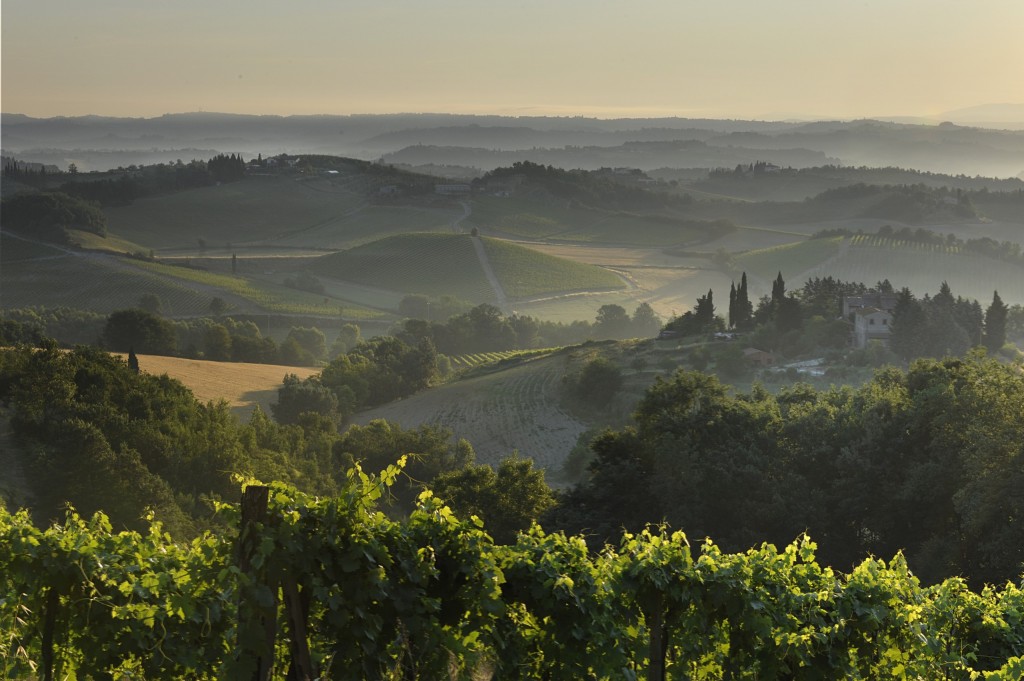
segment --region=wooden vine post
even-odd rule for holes
[[[239,654],[246,667],[252,670],[251,681],[270,681],[273,668],[276,632],[277,584],[267,584],[265,562],[256,565],[254,559],[260,547],[262,537],[259,530],[268,524],[268,513],[269,487],[250,485],[244,489],[241,504],[241,523],[238,550],[238,566],[241,572],[249,581],[247,587],[239,590],[238,644]],[[260,591],[270,591],[269,603],[260,604],[257,596]]]

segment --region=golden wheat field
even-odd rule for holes
[[[277,392],[286,374],[295,374],[302,379],[319,372],[319,368],[243,363],[233,363],[148,355],[138,355],[140,370],[147,373],[157,375],[165,374],[178,380],[191,390],[197,399],[203,402],[225,400],[233,412],[246,421],[257,404],[266,413],[270,414],[270,404],[277,400]]]

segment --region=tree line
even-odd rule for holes
[[[711,536],[729,551],[766,541],[782,543],[806,530],[818,539],[822,562],[845,570],[866,555],[889,555],[903,549],[914,572],[928,583],[959,574],[975,585],[1018,578],[1024,563],[1024,530],[1013,520],[1024,511],[1024,497],[1016,492],[1024,482],[1024,376],[1017,367],[975,354],[963,359],[916,360],[907,371],[887,367],[861,388],[835,387],[820,391],[800,383],[772,395],[757,385],[749,394],[732,395],[713,375],[680,371],[668,380],[658,379],[639,403],[630,428],[602,433],[591,445],[594,457],[585,480],[562,497],[544,526],[588,535],[594,549],[615,538],[622,528],[636,533],[649,523],[665,522],[696,537]]]

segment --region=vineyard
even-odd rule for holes
[[[889,562],[869,557],[845,575],[816,563],[814,544],[804,536],[780,550],[768,544],[740,553],[725,553],[708,540],[693,550],[683,534],[652,527],[594,555],[582,539],[533,529],[510,545],[495,545],[477,519],[460,519],[426,491],[410,517],[395,521],[376,509],[376,502],[401,472],[402,461],[375,477],[353,468],[339,497],[317,499],[280,484],[247,486],[240,506],[219,504],[222,534],[204,534],[189,543],[175,543],[155,524],[148,534],[115,533],[101,514],[85,520],[70,512],[64,523],[39,531],[26,513],[0,512],[0,662],[5,678],[376,679],[696,679],[1019,679],[1024,672],[1024,590],[1012,584],[971,592],[958,577],[932,586],[921,586],[899,554]]]
[[[348,317],[359,319],[381,316],[378,312],[358,307],[316,294],[300,291],[246,276],[215,273],[203,270],[139,260],[135,264],[141,269],[166,277],[183,280],[229,293],[244,299],[265,311],[282,313],[336,315],[343,313]]]
[[[112,257],[82,257],[69,256],[60,258],[27,260],[18,262],[3,262],[2,302],[5,307],[26,307],[35,305],[52,307],[65,306],[107,313],[120,309],[137,307],[142,294],[154,294],[159,298],[166,313],[172,315],[198,315],[207,312],[212,295],[200,292],[180,282],[126,265]]]
[[[609,271],[595,266],[552,256],[507,242],[485,237],[482,241],[488,259],[506,294],[513,299],[524,298],[556,292],[566,292],[586,290],[612,290],[626,288],[622,279]]]
[[[457,355],[449,357],[453,369],[459,371],[489,366],[505,362],[543,356],[556,352],[559,348],[544,348],[546,349],[514,350]]]
[[[470,236],[421,233],[389,237],[345,251],[321,257],[311,268],[315,273],[328,277],[391,290],[423,294],[432,296],[451,295],[474,302],[494,302],[494,292],[481,269]]]
[[[464,438],[472,443],[478,463],[497,464],[516,450],[521,456],[533,459],[538,467],[557,472],[587,426],[564,412],[559,405],[559,391],[565,371],[563,356],[555,355],[550,357],[541,356],[521,363],[519,359],[498,360],[499,364],[479,364],[465,371],[465,377],[398,401],[357,414],[353,421],[362,425],[381,418],[396,422],[407,428],[425,424],[439,425],[451,429],[456,438]],[[502,363],[508,361],[519,363],[507,369]]]

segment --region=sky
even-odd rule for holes
[[[1024,102],[1024,0],[365,0],[4,0],[0,12],[2,67],[0,106],[4,112],[44,117],[92,114],[137,117],[196,111],[290,115],[412,112],[619,117],[837,118],[928,116],[979,105]]]

